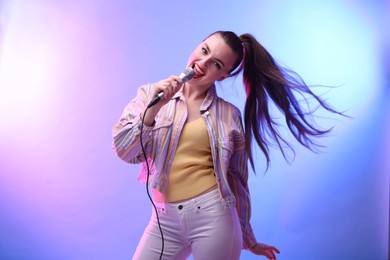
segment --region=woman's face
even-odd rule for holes
[[[224,79],[229,76],[229,72],[232,68],[237,56],[231,49],[224,41],[219,34],[214,34],[199,44],[192,53],[189,58],[187,66],[194,68],[196,74],[190,82],[205,85],[212,85],[215,81]]]

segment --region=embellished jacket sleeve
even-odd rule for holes
[[[243,237],[243,247],[247,249],[254,246],[257,242],[250,223],[251,213],[251,203],[248,185],[248,158],[245,147],[245,143],[244,132],[242,127],[241,116],[239,115],[233,117],[234,123],[238,131],[233,135],[234,149],[229,166],[228,175],[229,185],[236,198],[236,207],[240,221]]]
[[[112,130],[113,140],[113,150],[121,159],[129,163],[139,163],[145,161],[143,154],[140,141],[142,119],[141,117],[150,99],[152,84],[144,85],[139,88],[136,96],[125,108],[120,118],[118,123],[114,125]],[[152,135],[153,126],[142,125],[142,139],[146,154],[150,154]]]

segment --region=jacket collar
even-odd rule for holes
[[[213,102],[217,97],[217,94],[215,84],[213,84],[208,90],[208,91],[204,100],[200,108],[200,112],[203,112],[209,109],[209,108]]]
[[[214,83],[208,90],[205,98],[202,103],[201,107],[200,108],[200,112],[204,112],[204,111],[208,110],[215,98],[216,100],[217,96],[218,98],[215,85]],[[171,98],[173,99],[177,99],[184,100],[183,87],[181,87],[181,89]]]

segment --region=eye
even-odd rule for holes
[[[207,54],[207,49],[203,47],[202,46],[201,50],[203,54]]]
[[[218,70],[222,68],[221,64],[220,64],[217,62],[214,63],[216,67]]]

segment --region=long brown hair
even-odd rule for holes
[[[298,74],[288,69],[277,64],[274,59],[266,49],[250,34],[243,34],[238,37],[235,33],[228,31],[218,31],[212,34],[219,34],[225,42],[233,51],[237,55],[237,59],[230,73],[232,77],[243,70],[243,79],[247,98],[246,99],[244,113],[244,124],[246,144],[246,149],[252,168],[255,170],[252,149],[252,139],[253,137],[266,157],[268,169],[270,163],[269,146],[276,143],[285,159],[287,159],[286,154],[283,147],[286,145],[289,149],[295,153],[292,145],[283,137],[278,129],[278,123],[271,115],[269,109],[269,100],[271,100],[284,115],[286,124],[297,141],[305,147],[313,151],[320,146],[313,138],[328,133],[331,129],[322,130],[316,127],[311,118],[313,111],[305,111],[301,106],[294,93],[313,97],[320,106],[333,113],[344,115],[333,109],[323,100],[318,95],[314,94]]]

